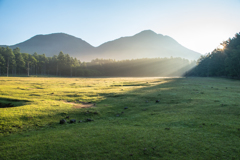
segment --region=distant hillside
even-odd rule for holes
[[[112,41],[107,42],[97,47],[93,47],[88,43],[79,38],[67,34],[61,33],[55,33],[47,35],[38,35],[31,38],[30,39],[18,44],[10,46],[9,47],[13,49],[17,47],[21,48],[21,52],[25,52],[31,54],[35,52],[39,54],[46,53],[46,56],[50,56],[57,55],[61,50],[64,53],[68,53],[70,56],[79,58],[82,61],[90,61],[96,58],[114,59],[118,60],[129,59],[145,58],[166,57],[180,57],[192,60],[195,59],[195,60],[199,58],[201,54],[188,49],[184,47],[172,38],[168,36],[164,36],[156,33],[150,30],[146,30],[139,33],[133,36],[125,37],[120,38]]]
[[[94,49],[95,48],[88,43],[79,38],[63,33],[52,33],[54,34],[42,35],[37,35],[21,43],[11,46],[9,47],[13,49],[19,47],[21,50],[21,52],[32,54],[36,51],[39,55],[45,53],[47,57],[48,56],[58,55],[61,50],[63,53],[67,53],[70,55],[74,57],[81,57],[81,55],[83,55],[92,56],[87,54],[90,54]]]
[[[97,54],[100,56],[97,58],[108,58],[121,60],[126,59],[146,58],[165,57],[180,57],[192,60],[194,59],[198,59],[200,57],[200,53],[195,52],[186,48],[181,45],[176,41],[170,37],[168,36],[164,36],[160,34],[156,34],[156,33],[150,30],[146,30],[139,33],[133,36],[128,37],[124,37],[108,42],[105,43],[101,45],[97,48]]]

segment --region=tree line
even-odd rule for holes
[[[46,57],[45,54],[37,54],[36,51],[33,55],[26,53],[21,53],[19,48],[12,49],[8,47],[0,47],[0,75],[6,75],[8,76],[9,74],[13,76],[20,75],[43,75],[70,76],[76,76],[76,70],[81,64],[81,62],[75,58],[71,57],[67,54],[60,52],[58,56],[56,54],[52,57]]]
[[[52,56],[47,58],[45,54],[41,54],[33,53],[35,54],[21,53],[20,48],[12,49],[8,47],[0,47],[0,75],[7,76],[26,76],[38,75],[59,76],[77,77],[84,76],[180,76],[195,66],[196,62],[181,58],[148,58],[116,61],[112,59],[95,59],[90,62],[82,62],[76,58],[70,56],[61,52],[57,55]]]
[[[212,52],[200,57],[197,62],[197,66],[191,70],[186,73],[185,76],[189,76],[214,77],[218,77],[235,78],[240,79],[240,32],[236,33],[234,37],[227,40],[222,43],[221,44],[223,48],[222,49],[218,48],[212,51]]]

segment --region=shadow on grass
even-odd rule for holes
[[[179,159],[199,159],[228,159],[226,155],[239,159],[239,131],[234,126],[238,126],[239,112],[239,108],[236,106],[228,108],[217,104],[213,101],[215,93],[211,91],[211,87],[205,88],[206,93],[202,94],[199,92],[205,87],[200,84],[201,80],[179,78],[175,79],[168,79],[165,83],[157,84],[153,86],[134,89],[128,92],[114,93],[102,93],[101,96],[104,96],[104,100],[97,102],[96,107],[81,109],[74,109],[68,112],[58,113],[54,113],[53,117],[58,120],[50,125],[57,125],[53,129],[45,130],[36,136],[36,132],[25,134],[21,137],[22,141],[26,140],[33,143],[19,143],[26,144],[23,148],[25,152],[27,147],[37,148],[28,152],[34,159],[61,159],[56,155],[63,154],[60,156],[73,156],[73,159],[78,159],[81,155],[81,159],[110,159],[114,156],[115,159]],[[78,120],[86,118],[94,119],[94,121],[89,123],[82,123],[74,125],[60,125],[58,117],[68,117]],[[6,150],[18,156],[13,144],[1,147],[3,151]],[[39,147],[43,154],[39,158]],[[203,81],[210,84],[209,87],[216,82],[211,82]],[[82,148],[79,156],[74,153],[80,152],[78,148]],[[58,148],[48,152],[50,148]],[[238,115],[233,116],[233,113],[238,113]],[[26,118],[25,119],[33,120],[34,118]],[[224,92],[220,88],[218,92]],[[53,142],[49,144],[51,137]],[[210,95],[212,99],[207,99]],[[23,159],[30,158],[25,156]],[[46,116],[40,119],[46,119]],[[33,155],[32,152],[37,151]],[[34,143],[38,140],[40,142]],[[128,158],[134,156],[134,158]]]
[[[181,94],[174,94],[174,90],[180,87],[179,84],[184,78],[172,78],[170,79],[164,79],[165,83],[164,82],[160,84],[156,83],[149,86],[145,86],[141,88],[137,88],[126,92],[116,93],[100,93],[97,95],[101,96],[103,100],[97,101],[92,101],[92,103],[96,103],[96,107],[88,108],[75,108],[61,112],[62,111],[56,111],[56,113],[43,115],[23,116],[22,120],[27,122],[23,122],[30,125],[28,126],[38,126],[39,122],[47,125],[46,126],[59,124],[59,120],[68,116],[77,120],[85,120],[89,118],[96,120],[105,120],[112,119],[114,120],[120,117],[129,118],[133,117],[138,116],[147,108],[146,112],[150,112],[146,115],[141,115],[143,119],[158,112],[168,112],[170,108],[170,110],[178,110],[185,107],[180,107],[176,108],[172,105],[186,104],[191,102],[191,99],[184,98]],[[0,101],[2,108],[23,106],[28,101],[13,99],[7,99],[1,98]],[[81,102],[81,99],[79,95],[73,94],[75,95],[67,95],[67,97],[79,97]],[[153,82],[162,82],[163,78],[158,80]],[[136,84],[135,85],[139,86],[142,84]],[[128,109],[124,110],[125,107],[128,107]],[[160,100],[160,103],[155,101]],[[143,83],[147,85],[149,83]],[[5,131],[8,132],[7,128]],[[41,125],[42,127],[45,125]],[[124,114],[121,113],[124,112]]]
[[[177,86],[178,82],[182,81],[184,78],[178,78],[174,79],[168,80],[166,83],[156,84],[150,86],[146,86],[141,88],[134,89],[130,91],[118,93],[98,93],[99,96],[103,97],[104,100],[98,101],[100,102],[95,102],[97,107],[84,109],[75,110],[68,113],[72,117],[77,117],[92,118],[96,118],[100,120],[103,119],[116,119],[120,117],[128,118],[128,116],[137,116],[147,109],[148,107],[147,112],[151,110],[151,112],[159,112],[163,110],[172,110],[169,108],[165,108],[168,106],[179,105],[183,103],[186,104],[193,102],[189,97],[185,97],[180,94],[174,94],[174,91],[177,87],[178,89],[183,86]],[[88,110],[92,112],[98,111],[96,115],[92,114],[83,114]],[[154,81],[157,82],[162,82],[161,78],[160,81]],[[123,109],[128,106],[127,110]],[[130,87],[134,85],[129,84]],[[139,83],[137,86],[141,86]],[[187,105],[184,107],[188,108]],[[175,88],[170,88],[174,86]],[[101,106],[102,107],[98,107],[98,105]],[[177,110],[181,108],[180,106]],[[155,101],[159,100],[159,102]]]
[[[31,101],[23,100],[14,99],[6,98],[0,98],[0,108],[4,108],[17,107],[25,105],[25,103],[29,102]]]

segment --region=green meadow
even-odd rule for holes
[[[34,159],[39,160],[54,159],[78,159],[95,160],[109,159],[113,160],[124,159],[200,159],[204,160],[217,159],[240,159],[240,81],[217,78],[74,78],[0,77],[0,160]],[[59,123],[61,119],[66,119],[67,123],[63,124]],[[75,119],[77,123],[69,123],[71,119]]]

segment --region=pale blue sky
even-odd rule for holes
[[[12,45],[26,40],[37,34],[47,34],[61,32],[76,36],[86,41],[92,45],[97,46],[107,41],[113,40],[125,36],[131,36],[143,30],[152,30],[157,33],[170,36],[186,47],[203,54],[211,51],[219,45],[222,41],[234,36],[235,33],[240,32],[240,0],[203,0],[199,1],[193,0],[0,0],[0,45]]]

